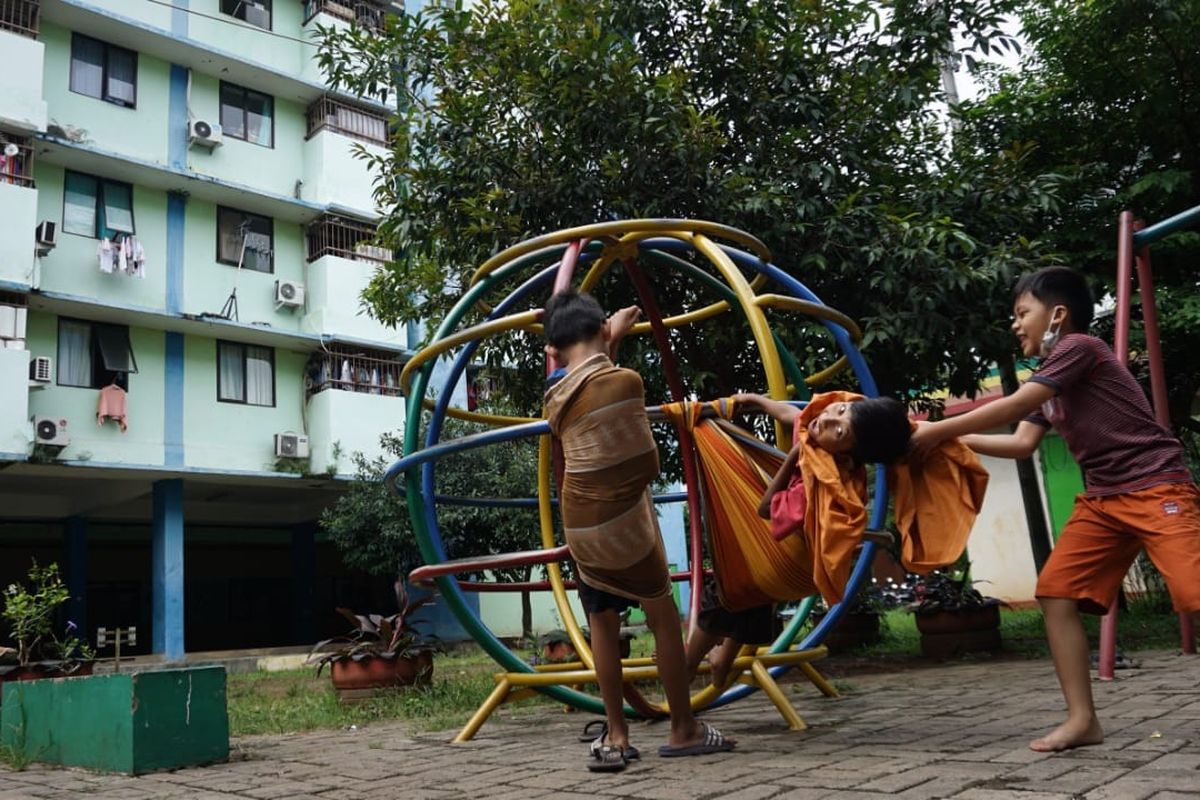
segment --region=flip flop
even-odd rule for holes
[[[594,757],[598,757],[597,752],[604,746],[604,740],[608,733],[607,722],[596,720],[587,724],[584,729],[584,735],[580,735],[580,741],[591,741],[591,746],[590,751]],[[627,761],[640,759],[640,752],[634,745],[627,745],[624,749],[624,756]],[[594,738],[584,738],[596,724],[600,726],[600,734]]]
[[[590,742],[597,738],[598,734],[601,738],[607,733],[607,721],[597,719],[587,723],[578,738],[579,742]],[[595,731],[599,728],[599,734]]]
[[[603,745],[597,749],[593,748],[590,753],[587,765],[587,770],[595,772],[618,772],[624,770],[627,765],[627,759],[621,748],[614,745]]]
[[[719,731],[707,723],[702,723],[704,735],[702,741],[696,744],[684,746],[663,745],[659,749],[659,757],[676,757],[702,755],[730,751],[734,749],[735,743],[730,741]]]

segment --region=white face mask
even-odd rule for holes
[[[1061,329],[1064,319],[1059,319],[1056,327],[1053,321],[1053,314],[1062,306],[1056,306],[1052,311],[1052,320],[1049,327],[1042,337],[1040,348],[1040,356],[1045,357],[1050,354],[1061,338]]]

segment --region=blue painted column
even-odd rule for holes
[[[78,627],[76,634],[80,639],[92,641],[94,632],[89,630],[87,614],[87,583],[88,565],[87,520],[80,516],[74,516],[67,519],[64,526],[65,580],[71,598],[66,605],[67,619]]]
[[[315,594],[316,560],[315,541],[316,523],[304,523],[293,528],[291,536],[292,586],[292,640],[294,644],[310,644],[316,641],[315,610]]]
[[[183,479],[169,479],[155,482],[153,486],[152,561],[152,650],[165,656],[166,661],[181,661],[184,656],[184,541]]]

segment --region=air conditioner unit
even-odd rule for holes
[[[29,380],[40,383],[49,383],[53,380],[52,359],[47,356],[37,356],[30,361]]]
[[[35,416],[33,420],[36,445],[52,447],[66,447],[70,442],[67,430],[67,420],[62,418]]]
[[[309,458],[309,437],[292,433],[279,433],[274,435],[274,444],[275,456],[281,458]]]
[[[220,125],[199,119],[191,119],[189,123],[189,145],[207,148],[211,150],[224,142]]]
[[[56,245],[56,235],[57,227],[55,223],[47,220],[39,223],[36,228],[35,237],[37,248],[37,254],[40,256],[46,256]]]
[[[304,305],[305,292],[305,285],[297,282],[289,281],[277,280],[275,284],[275,300],[278,306],[301,307]]]

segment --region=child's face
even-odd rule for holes
[[[1053,325],[1056,329],[1065,322],[1066,308],[1061,305],[1048,305],[1039,300],[1027,291],[1016,299],[1013,310],[1012,330],[1016,336],[1023,355],[1031,357],[1040,355],[1044,335]]]
[[[855,439],[851,423],[850,402],[838,402],[827,406],[808,426],[809,441],[822,449],[836,454],[850,451],[855,446]]]

